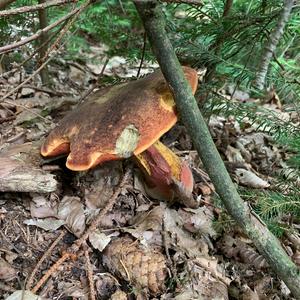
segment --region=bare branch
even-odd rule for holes
[[[199,5],[203,6],[203,3],[199,0],[162,0],[162,2],[172,3],[183,4],[198,5],[199,7]]]
[[[9,52],[34,40],[38,38],[44,33],[49,31],[58,25],[69,19],[71,17],[77,13],[81,10],[81,7],[78,7],[66,15],[50,25],[44,28],[37,31],[36,33],[29,37],[15,43],[0,47],[0,54],[7,52]]]
[[[52,58],[53,57],[48,57],[47,60],[43,61],[43,62],[39,68],[34,72],[25,80],[21,83],[15,88],[0,98],[0,103],[6,101],[6,98],[12,95],[27,83],[45,67]],[[93,0],[88,0],[79,7],[76,11],[75,16],[73,12],[74,17],[66,24],[65,28],[70,28],[71,25],[79,15]],[[58,43],[61,39],[63,35],[60,34],[50,49],[51,49],[52,52],[56,47]],[[67,30],[62,30],[61,33],[65,34]],[[49,54],[49,50],[48,53],[46,54]],[[42,58],[45,59],[46,57]],[[62,47],[62,45],[59,46]]]
[[[0,11],[0,17],[4,17],[18,14],[36,11],[38,10],[42,10],[49,7],[63,5],[61,4],[71,3],[75,3],[79,0],[52,0],[44,3],[31,6],[26,6]],[[1,0],[0,2],[0,10],[1,8]]]

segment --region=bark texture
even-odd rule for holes
[[[43,32],[40,37],[38,41],[39,41],[40,50],[39,51],[40,63],[42,63],[45,55],[47,51],[47,42],[49,38],[48,32]],[[39,21],[39,25],[41,30],[42,30],[48,26],[47,15],[47,13],[46,9],[42,9],[38,11]],[[44,86],[48,86],[50,83],[48,72],[48,69],[47,65],[41,70],[40,74],[42,81],[42,82]],[[39,4],[43,4],[46,3],[46,0],[38,0]]]
[[[290,259],[283,249],[278,241],[267,229],[251,210],[247,204],[241,199],[232,181],[214,144],[206,124],[200,112],[190,87],[184,77],[183,72],[166,32],[164,19],[161,8],[156,1],[136,1],[135,4],[142,20],[154,53],[157,59],[163,73],[173,93],[179,113],[193,141],[195,147],[218,193],[231,216],[235,219],[247,235],[251,238],[258,249],[265,257],[273,269],[287,285],[297,299],[300,299],[300,271],[297,267]]]
[[[294,0],[284,0],[283,7],[278,19],[277,25],[271,33],[269,38],[264,46],[260,61],[258,64],[258,68],[255,79],[253,85],[256,89],[260,90],[264,90],[265,82],[270,63],[277,46],[284,32],[284,29],[289,19],[291,12],[293,6]]]
[[[13,2],[17,0],[0,0],[0,10],[4,9],[4,8]]]
[[[56,191],[58,183],[53,175],[41,169],[40,165],[41,157],[39,153],[40,144],[26,143],[27,144],[13,145],[5,149],[0,152],[0,192],[29,192],[46,193]]]

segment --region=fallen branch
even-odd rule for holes
[[[27,143],[19,145],[13,145],[5,149],[0,152],[0,191],[5,192],[28,192],[47,193],[55,191],[57,187],[57,182],[53,175],[45,171],[40,168],[40,145],[37,143]]]
[[[89,248],[87,244],[85,243],[84,242],[84,246],[85,262],[86,270],[89,286],[89,292],[90,300],[96,300],[96,295],[94,286],[93,271],[92,265],[90,261],[89,252]]]
[[[200,112],[190,87],[185,78],[182,69],[176,56],[174,50],[165,30],[165,22],[162,11],[156,0],[142,1],[135,2],[151,45],[162,71],[173,93],[178,111],[193,141],[195,147],[202,161],[204,166],[212,181],[227,210],[244,231],[252,240],[258,249],[265,257],[272,268],[285,283],[297,299],[300,299],[300,270],[291,260],[281,246],[279,242],[260,221],[245,202],[241,199],[229,175],[213,141],[204,119]]]
[[[58,236],[47,250],[42,256],[39,260],[38,262],[31,273],[27,282],[26,287],[27,290],[30,290],[32,286],[34,278],[35,278],[37,272],[42,264],[51,254],[54,249],[61,240],[65,235],[66,234],[65,230],[62,230],[62,231],[59,236]]]
[[[25,6],[17,8],[15,8],[7,10],[0,11],[0,17],[5,17],[13,15],[21,14],[22,13],[33,12],[38,10],[42,10],[49,7],[57,6],[62,5],[68,3],[75,3],[79,1],[75,0],[53,0],[42,4],[33,5],[31,6]]]

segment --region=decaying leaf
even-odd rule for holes
[[[145,290],[154,295],[161,293],[165,290],[165,281],[167,278],[167,269],[165,257],[161,253],[149,248],[144,247],[136,241],[128,237],[124,237],[115,240],[110,243],[105,250],[103,258],[103,262],[109,270],[132,284],[135,288]]]
[[[32,197],[32,201],[30,203],[30,208],[31,216],[34,218],[39,218],[56,217],[57,215],[57,207],[53,206],[53,204],[42,195],[35,195]]]
[[[126,293],[120,290],[118,290],[111,296],[110,300],[126,300],[128,299]]]
[[[15,118],[14,124],[17,125],[23,124],[27,125],[35,121],[38,117],[37,115],[41,115],[41,111],[43,110],[37,108],[33,108],[31,109],[22,111],[19,115],[18,113],[16,120]]]
[[[0,280],[7,281],[9,281],[15,279],[16,273],[17,275],[17,270],[12,267],[9,263],[4,260],[5,259],[0,258]]]
[[[245,161],[242,155],[240,150],[233,147],[229,145],[226,150],[225,155],[229,162],[240,163],[244,163]]]
[[[96,230],[89,235],[89,240],[91,243],[93,247],[93,248],[97,249],[101,252],[103,251],[105,247],[109,244],[111,240],[111,236],[108,236],[103,233],[102,233],[98,230]]]
[[[88,300],[88,288],[85,284],[84,286],[80,281],[75,281],[67,282],[63,281],[58,283],[58,289],[66,298],[73,297],[77,299]]]
[[[65,224],[65,221],[52,218],[48,218],[44,219],[28,219],[24,221],[24,224],[29,225],[36,226],[43,229],[47,231],[54,231],[58,229],[60,227]]]
[[[45,298],[43,298],[34,294],[30,291],[26,290],[18,290],[16,291],[8,297],[7,296],[6,300],[48,300]]]
[[[78,197],[73,197],[65,196],[59,205],[58,210],[58,214],[59,218],[65,221],[66,225],[70,231],[78,237],[84,232],[85,228],[85,219],[84,209],[83,205]]]
[[[164,217],[164,223],[165,231],[169,234],[171,246],[173,249],[179,252],[184,252],[187,256],[191,258],[200,257],[208,254],[208,248],[207,243],[200,238],[195,239],[183,229],[183,221],[178,212],[172,209],[165,208]]]
[[[221,273],[218,269],[218,266],[215,260],[199,260],[192,260],[187,263],[186,270],[177,275],[181,278],[184,278],[184,284],[180,288],[175,298],[180,300],[191,299],[222,299],[226,300],[230,298],[228,298],[228,290],[227,286],[230,284],[230,280],[224,276],[224,269]]]
[[[262,179],[252,172],[248,170],[240,168],[235,169],[235,173],[238,179],[240,184],[250,187],[255,188],[267,188],[271,185],[268,182]]]
[[[216,233],[213,227],[213,212],[205,206],[204,206],[197,209],[192,209],[188,208],[182,209],[179,210],[179,215],[183,218],[184,222],[184,227],[188,229],[190,231],[192,226],[193,230],[192,232],[197,232],[201,234],[206,236],[215,237]]]

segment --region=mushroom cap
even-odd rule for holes
[[[46,157],[51,157],[63,154],[68,154],[66,165],[70,170],[81,171],[89,169],[105,161],[121,159],[141,153],[156,141],[176,123],[177,119],[175,104],[171,92],[160,70],[153,73],[141,79],[124,84],[116,85],[97,92],[87,99],[85,103],[81,105],[65,116],[54,130],[50,132],[41,148],[41,154]],[[196,91],[198,80],[196,71],[188,67],[183,67],[184,73],[194,93]]]

